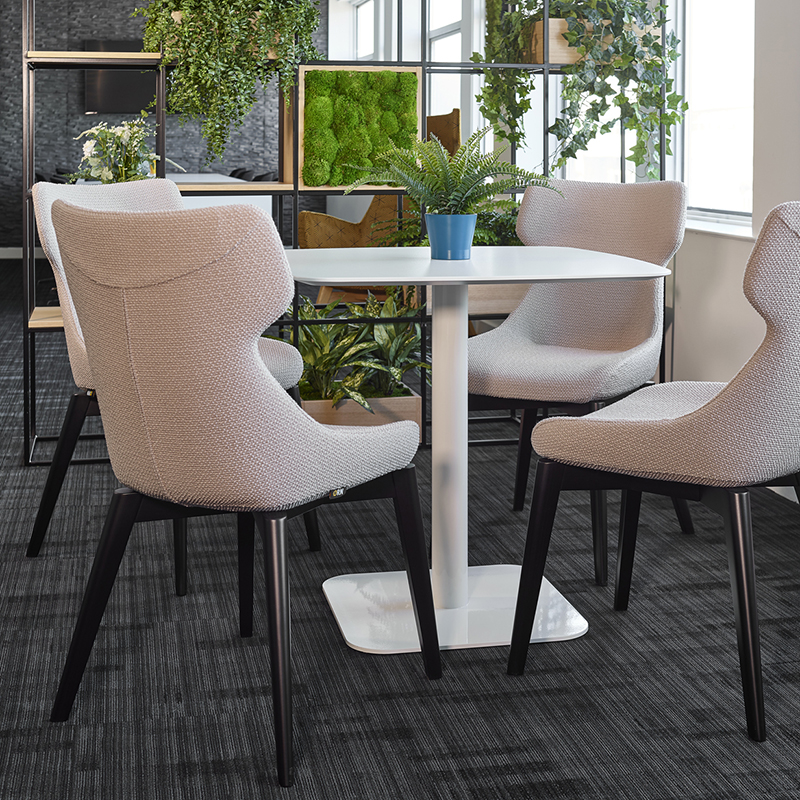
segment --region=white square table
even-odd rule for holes
[[[467,365],[468,285],[474,283],[531,283],[541,281],[572,281],[662,278],[670,271],[643,261],[593,251],[554,247],[472,247],[471,260],[432,260],[429,247],[289,250],[287,255],[295,280],[312,285],[428,285],[432,287],[432,583],[441,649],[505,645],[510,641],[520,570],[518,565],[468,566],[468,500]],[[419,651],[419,645],[405,572],[336,576],[322,586],[346,642],[355,649],[375,653]],[[555,641],[576,638],[588,631],[588,623],[545,578],[530,641]]]

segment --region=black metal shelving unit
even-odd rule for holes
[[[156,106],[156,129],[157,177],[164,177],[166,164],[166,78],[160,54],[64,51],[35,51],[35,0],[22,0],[23,138],[23,256],[24,463],[29,465],[50,463],[37,457],[35,451],[38,443],[57,440],[57,435],[38,433],[36,414],[36,336],[64,329],[58,307],[36,307],[35,302],[35,223],[31,193],[34,176],[35,136],[35,72],[44,69],[81,69],[102,67],[158,71]],[[565,64],[549,64],[549,0],[544,0],[543,64],[509,64],[430,61],[428,34],[428,0],[420,0],[421,27],[420,60],[403,60],[403,4],[401,0],[396,4],[397,60],[376,62],[352,61],[308,62],[342,67],[372,65],[421,67],[422,133],[424,137],[429,77],[438,74],[478,75],[485,69],[523,69],[542,75],[542,151],[544,170],[547,175],[549,157],[550,77],[560,73]],[[343,194],[341,188],[301,188],[299,179],[298,102],[292,104],[292,176],[282,174],[280,183],[237,184],[235,194],[268,194],[275,197],[281,222],[284,200],[292,203],[292,246],[297,248],[297,220],[300,197]],[[230,194],[235,190],[213,184],[194,184],[181,187],[182,193],[195,196]],[[424,378],[421,382],[423,428],[422,447],[429,446],[427,423],[428,390]],[[423,361],[425,357],[427,317],[421,310],[419,317],[399,320],[419,323],[423,329]],[[625,180],[624,137],[621,133],[621,181]],[[284,133],[282,125],[279,132],[280,161],[283,166]],[[298,329],[296,292],[294,318],[286,323]],[[417,287],[423,309],[426,298],[426,287]],[[665,152],[661,148],[661,180],[665,175]],[[503,318],[503,314],[480,314],[479,319]],[[76,459],[74,463],[90,463],[106,459]],[[402,190],[381,189],[384,194],[402,194]],[[101,434],[84,434],[82,439],[101,438]],[[511,160],[516,163],[516,148],[511,146]],[[358,194],[373,194],[374,190],[362,190]],[[663,142],[665,133],[662,125],[661,136]]]

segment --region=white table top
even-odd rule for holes
[[[178,184],[211,183],[247,183],[240,179],[217,173],[198,173],[168,172],[165,177],[170,180]]]
[[[290,250],[286,252],[295,280],[314,285],[388,285],[407,284],[448,285],[482,283],[525,283],[555,280],[642,279],[667,276],[670,270],[649,263],[621,256],[573,248],[553,247],[473,246],[470,260],[431,260],[429,247],[403,248],[355,248]]]

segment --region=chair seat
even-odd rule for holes
[[[707,382],[672,382],[647,387],[609,406],[580,418],[556,417],[542,421],[533,431],[532,446],[540,456],[572,465],[660,480],[715,486],[744,486],[775,477],[744,470],[741,459],[730,459],[727,454],[726,440],[737,441],[741,449],[746,446],[744,430],[717,434],[715,443],[708,441],[703,424],[694,414],[715,398],[727,384]]]
[[[258,342],[259,354],[273,376],[282,388],[287,389],[297,385],[303,373],[303,360],[299,350],[287,342],[261,337]]]
[[[609,399],[633,390],[652,378],[657,367],[658,351],[649,340],[641,345],[624,351],[593,350],[541,344],[500,328],[469,339],[469,392],[493,397],[559,403],[585,403]]]

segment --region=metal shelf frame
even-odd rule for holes
[[[94,68],[101,67],[157,71],[156,128],[157,177],[165,177],[166,159],[166,69],[160,53],[129,53],[53,51],[37,51],[35,45],[35,0],[22,0],[23,151],[22,190],[23,218],[23,268],[24,464],[29,465],[47,465],[49,460],[37,458],[35,452],[38,443],[57,440],[57,436],[40,434],[37,429],[36,400],[36,335],[64,329],[57,309],[36,308],[35,303],[35,247],[36,235],[31,190],[35,177],[35,74],[37,70]],[[560,74],[565,64],[549,64],[549,0],[543,0],[543,64],[512,64],[430,61],[427,20],[429,0],[420,0],[421,27],[420,60],[403,60],[403,0],[396,2],[396,61],[374,62],[387,66],[421,66],[423,79],[420,87],[424,138],[429,76],[436,74],[481,74],[484,69],[523,69],[542,75],[542,155],[545,175],[549,173],[550,76]],[[343,188],[300,188],[299,176],[298,105],[292,104],[293,157],[292,176],[281,175],[282,183],[247,184],[236,187],[235,193],[273,195],[276,200],[278,220],[283,221],[284,202],[288,200],[292,206],[291,247],[298,247],[297,224],[300,198],[306,196],[335,195],[343,193]],[[202,196],[234,193],[232,189],[210,184],[182,186],[182,194]],[[423,429],[421,447],[429,447],[427,415],[429,396],[426,379],[422,375],[421,385]],[[402,319],[422,326],[422,361],[427,359],[428,316],[421,309],[419,317]],[[279,322],[279,327],[291,327],[296,337],[300,323],[297,315],[299,295],[296,290],[293,305],[293,318]],[[364,66],[365,61],[310,61],[308,65]],[[625,181],[624,131],[621,135],[621,181]],[[423,310],[427,299],[426,286],[416,289]],[[660,170],[662,181],[666,172],[665,153],[662,146]],[[285,147],[283,129],[279,126],[279,152]],[[74,459],[73,463],[94,463],[108,459]],[[404,190],[387,188],[380,193],[402,195]],[[81,440],[102,439],[102,434],[84,434]],[[474,318],[497,319],[506,315],[484,314]],[[512,163],[516,163],[516,147],[512,145],[510,154]],[[374,190],[359,189],[356,194],[375,194]],[[364,319],[341,318],[345,321],[365,323]],[[665,140],[665,129],[661,126],[661,142]]]

